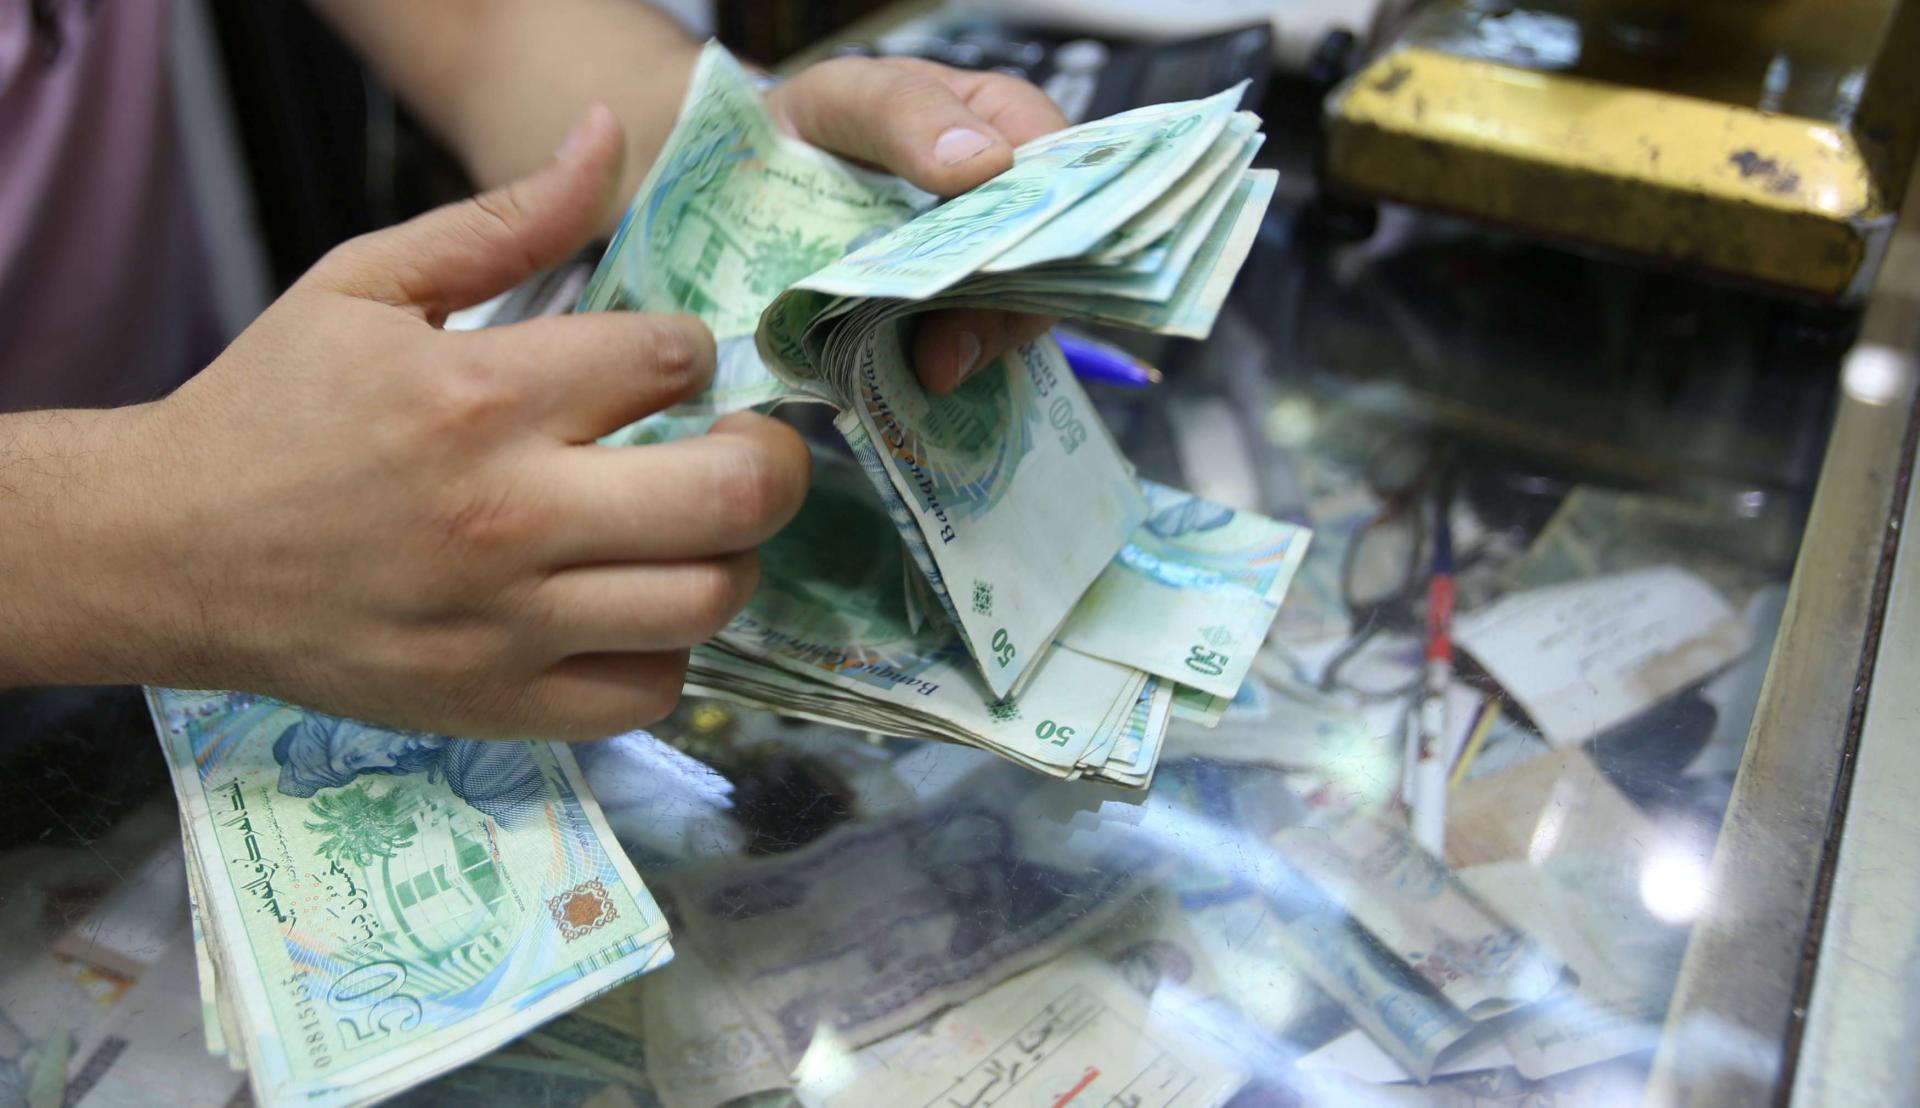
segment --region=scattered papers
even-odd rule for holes
[[[1511,595],[1459,622],[1456,637],[1460,647],[1473,656],[1527,712],[1544,736],[1557,745],[1579,744],[1685,688],[1707,678],[1748,652],[1752,636],[1744,621],[1699,577],[1677,566],[1663,566]]]

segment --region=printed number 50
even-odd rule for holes
[[[1229,659],[1228,655],[1196,645],[1192,647],[1190,656],[1185,660],[1185,664],[1194,671],[1209,676],[1221,676]]]
[[[1036,737],[1044,741],[1049,741],[1058,746],[1064,746],[1074,737],[1074,727],[1057,725],[1053,720],[1044,720],[1036,728]]]
[[[1009,664],[1017,654],[1016,649],[1006,631],[1003,627],[995,632],[991,641],[992,648],[999,665],[1003,668]]]
[[[344,1045],[351,1046],[394,1033],[410,1030],[422,1022],[422,1004],[415,997],[398,992],[406,980],[406,966],[396,962],[381,962],[358,967],[338,978],[328,992],[327,1001],[336,1014],[349,1013],[337,1019]],[[352,1043],[346,1041],[347,1032],[352,1032]]]

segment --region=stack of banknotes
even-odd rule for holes
[[[950,397],[923,390],[911,365],[912,327],[924,312],[971,306],[1083,319],[1192,338],[1209,332],[1271,199],[1276,175],[1248,168],[1263,138],[1237,87],[1201,101],[1152,106],[1048,135],[1019,148],[1010,171],[943,204],[894,177],[864,171],[780,133],[741,67],[720,46],[707,47],[674,130],[583,297],[582,310],[689,311],[710,324],[721,352],[715,382],[701,397],[621,431],[609,442],[640,445],[700,433],[724,412],[801,400],[830,404],[847,450],[818,455],[814,486],[798,521],[763,551],[763,583],[743,614],[693,655],[690,690],[873,732],[974,744],[1046,773],[1144,787],[1174,714],[1212,720],[1238,690],[1306,550],[1307,531],[1139,481],[1049,337],[1032,343],[972,376]]]
[[[897,179],[853,167],[778,132],[745,74],[721,48],[707,48],[677,126],[583,299],[582,308],[695,312],[715,330],[721,363],[710,391],[609,438],[617,446],[702,434],[722,413],[801,399],[832,404],[846,449],[817,449],[814,481],[799,517],[762,551],[763,582],[743,614],[692,656],[688,689],[863,730],[973,744],[1050,774],[1146,786],[1172,715],[1215,720],[1240,687],[1305,551],[1308,532],[1137,480],[1050,339],[1030,344],[943,398],[920,388],[907,357],[914,313],[959,304],[1078,317],[1178,335],[1205,335],[1249,249],[1275,180],[1247,168],[1261,139],[1234,89],[1206,101],[1148,108],[1046,137],[1020,149],[1013,170],[944,205]],[[208,1047],[248,1072],[257,1103],[352,1104],[385,1097],[467,1062],[672,957],[664,917],[618,845],[568,749],[538,742],[481,742],[377,728],[238,693],[153,690],[148,695],[181,808]]]
[[[665,919],[620,848],[567,748],[560,743],[468,741],[386,730],[308,712],[247,694],[150,690],[149,699],[180,803],[207,1047],[248,1073],[256,1103],[330,1105],[379,1100],[468,1062],[672,957]]]

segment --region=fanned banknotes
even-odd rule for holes
[[[665,919],[619,847],[564,744],[469,741],[378,729],[243,694],[150,690],[149,699],[181,808],[209,1043],[248,1071],[257,1104],[347,1104],[380,1099],[463,1064],[672,957]]]
[[[611,444],[642,444],[702,432],[719,413],[795,400],[829,403],[853,460],[824,458],[802,519],[765,551],[765,582],[745,613],[694,657],[689,684],[702,693],[863,729],[977,744],[1043,772],[1145,786],[1173,712],[1204,717],[1236,693],[1306,547],[1306,531],[1140,483],[1050,337],[1009,354],[945,397],[921,388],[908,357],[918,316],[945,307],[979,307],[1093,319],[1137,329],[1201,338],[1210,330],[1274,191],[1274,174],[1249,168],[1261,141],[1258,117],[1237,110],[1240,87],[1199,101],[1151,106],[1042,137],[1020,148],[1009,171],[943,204],[891,177],[856,168],[780,132],[732,56],[711,44],[701,58],[679,120],[582,299],[581,310],[692,311],[714,330],[721,354],[715,385],[702,395],[609,438]]]

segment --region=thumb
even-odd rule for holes
[[[973,111],[932,66],[899,65],[862,58],[841,58],[807,68],[773,93],[772,104],[801,139],[844,155],[880,166],[937,195],[950,196],[971,189],[1013,165],[1013,148],[999,129]]]
[[[316,267],[315,278],[344,292],[413,311],[437,327],[450,312],[485,301],[562,262],[592,239],[601,224],[624,161],[625,143],[621,125],[607,106],[595,103],[575,125],[550,162],[529,176],[351,242]]]

